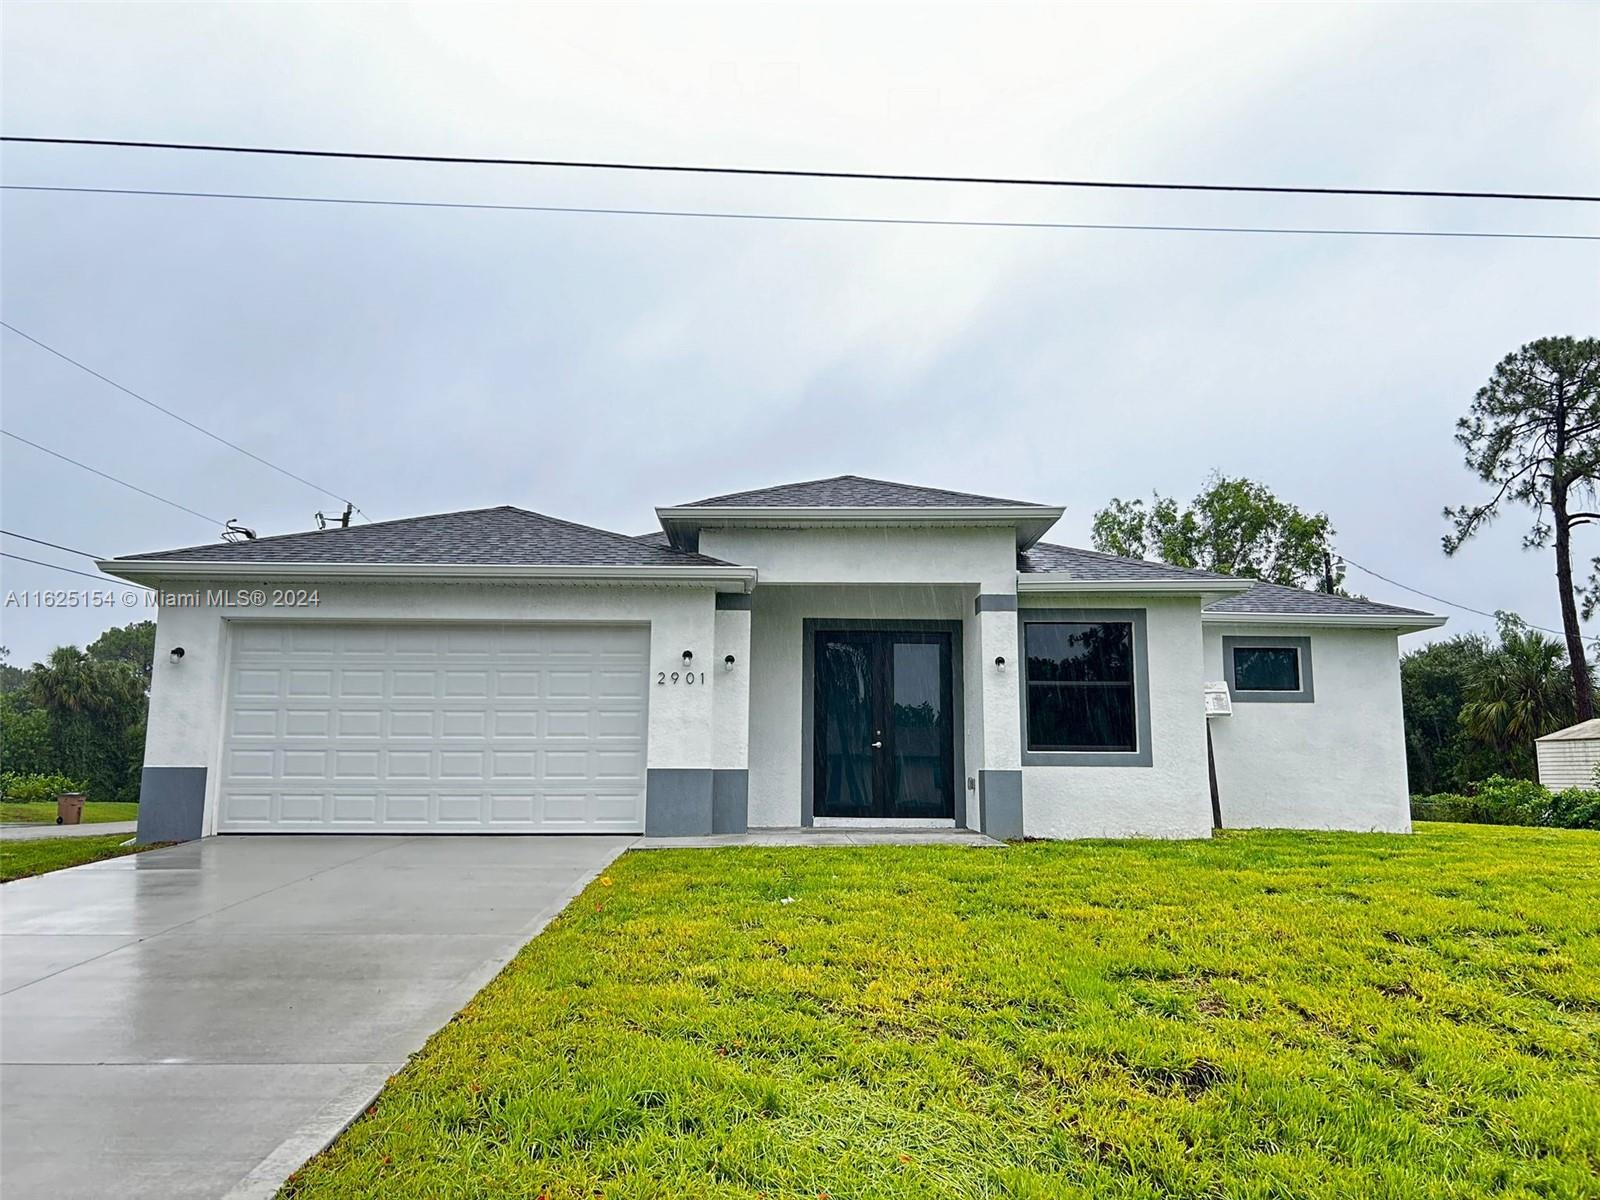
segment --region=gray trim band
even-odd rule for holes
[[[202,837],[207,771],[205,766],[145,766],[142,770],[136,840],[142,844],[193,840]]]
[[[922,632],[948,632],[951,636],[953,770],[952,774],[953,812],[957,828],[967,827],[967,808],[964,763],[964,735],[963,622],[942,620],[897,620],[804,618],[802,622],[802,784],[801,825],[806,828],[814,825],[814,638],[818,630],[860,630]]]
[[[716,592],[715,597],[715,611],[751,611],[753,607],[753,594],[736,592]]]
[[[748,769],[712,769],[712,821],[711,830],[712,834],[745,833],[748,828]]]
[[[1264,636],[1260,637],[1225,635],[1221,638],[1224,673],[1234,703],[1314,703],[1313,659],[1310,636]],[[1299,658],[1301,688],[1297,691],[1240,690],[1235,684],[1234,650],[1239,648],[1296,649]]]
[[[1020,610],[1018,625],[1019,694],[1022,760],[1024,766],[1104,767],[1150,767],[1153,763],[1151,729],[1146,610],[1142,608],[1114,609],[1027,608]],[[1028,624],[1058,622],[1121,622],[1133,625],[1136,726],[1136,750],[1130,751],[1035,751],[1028,748],[1028,694],[1026,634]]]
[[[997,840],[1019,840],[1024,836],[1023,821],[1022,774],[1021,770],[979,770],[978,775],[978,791],[980,810],[980,829],[986,835]]]
[[[974,614],[980,614],[986,612],[1018,612],[1018,598],[1016,594],[979,593],[976,597],[974,603]]]
[[[709,835],[714,823],[713,773],[709,768],[683,769],[649,768],[647,774],[645,820],[645,835],[652,837],[684,837]]]

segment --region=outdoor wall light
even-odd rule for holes
[[[995,660],[995,666],[1000,669],[1004,669],[1006,661],[1004,656],[997,656]]]
[[[735,663],[735,657],[732,653],[725,656],[724,662],[725,670],[730,672],[733,670]]]
[[[170,661],[175,664],[180,663],[185,654],[184,648],[180,646],[173,648],[169,655]]]
[[[692,650],[684,650],[682,653],[682,661],[686,667],[691,663],[693,656]]]

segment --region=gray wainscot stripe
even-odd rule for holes
[[[649,768],[647,772],[645,835],[653,837],[684,837],[709,835],[713,829],[713,772],[709,769],[679,769]]]
[[[136,840],[142,844],[195,840],[202,835],[207,768],[203,766],[145,766],[142,771]]]
[[[1311,638],[1307,636],[1225,636],[1221,639],[1225,677],[1233,700],[1237,703],[1314,703],[1314,683]],[[1296,649],[1299,659],[1301,688],[1297,691],[1254,691],[1238,689],[1235,679],[1234,652],[1236,648],[1261,648]]]
[[[720,611],[751,611],[753,607],[753,593],[718,592],[715,595],[715,610]]]
[[[1021,690],[1021,726],[1022,762],[1024,766],[1046,766],[1149,767],[1153,764],[1146,610],[1141,608],[1115,609],[1081,609],[1030,608],[1021,610],[1018,625],[1018,677]],[[1028,745],[1028,700],[1026,637],[1028,624],[1052,622],[1124,622],[1133,625],[1134,677],[1137,749],[1131,752],[1113,751],[1032,751]]]
[[[984,593],[976,596],[974,604],[974,614],[980,614],[986,612],[1018,612],[1018,597],[1014,594],[998,594]]]
[[[712,834],[745,833],[748,829],[748,769],[714,769],[712,773]]]
[[[1023,838],[1022,774],[1021,770],[980,770],[978,774],[978,786],[982,833],[998,840],[1015,840]]]

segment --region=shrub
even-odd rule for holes
[[[1412,797],[1412,819],[1507,825],[1521,825],[1600,830],[1600,791],[1572,788],[1556,794],[1536,782],[1495,775],[1480,783],[1468,794],[1447,793]]]
[[[60,775],[0,773],[0,797],[9,802],[53,802],[59,792],[87,792],[86,785]]]

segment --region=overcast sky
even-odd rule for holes
[[[356,502],[375,519],[507,503],[630,533],[653,527],[652,507],[777,482],[848,472],[1067,505],[1052,540],[1086,545],[1091,514],[1111,496],[1193,495],[1212,469],[1255,477],[1298,505],[1331,513],[1342,552],[1371,568],[1459,602],[1558,624],[1550,554],[1519,549],[1526,518],[1513,512],[1452,560],[1440,553],[1441,506],[1483,494],[1463,467],[1451,426],[1501,356],[1539,335],[1600,333],[1600,243],[840,225],[5,192],[3,316],[127,386]],[[1600,194],[1600,5],[1209,7],[447,7],[11,4],[4,13],[4,130],[9,134],[904,172]],[[1001,220],[1600,232],[1593,205],[1090,192],[359,163],[7,145],[5,183],[561,205]],[[338,501],[266,470],[1,330],[5,428],[218,519],[236,517],[265,534],[303,529]],[[6,440],[3,446],[3,527],[101,555],[208,542],[218,528]],[[132,618],[126,612],[5,609],[3,639],[18,664]],[[5,560],[4,589],[89,588],[92,581]],[[1439,607],[1352,571],[1349,585],[1381,601]],[[84,560],[6,539],[7,551],[85,568]],[[1446,633],[1490,624],[1455,611]]]

